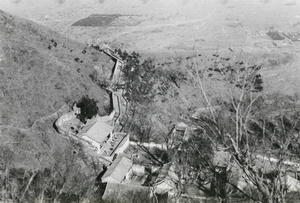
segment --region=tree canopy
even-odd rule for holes
[[[93,116],[97,115],[98,111],[97,101],[93,99],[91,99],[87,96],[85,96],[80,99],[81,100],[77,103],[77,107],[81,108],[80,109],[80,114],[77,115],[77,117],[82,123],[86,123],[87,120],[92,118]]]
[[[127,99],[131,102],[146,103],[150,102],[155,96],[155,87],[154,89],[155,82],[158,76],[157,73],[158,72],[151,58],[146,59],[142,63],[141,61],[139,53],[134,52],[129,55],[126,51],[122,52],[119,48],[118,53],[123,60],[126,61],[126,65],[122,69],[126,92],[125,95]]]

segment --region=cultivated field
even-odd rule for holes
[[[107,41],[112,47],[143,53],[143,55],[155,57],[157,61],[168,60],[167,58],[181,55],[186,56],[196,53],[215,53],[236,52],[251,53],[251,55],[261,59],[261,62],[264,66],[263,73],[271,90],[280,91],[291,94],[299,92],[298,87],[300,79],[299,60],[300,42],[293,42],[287,39],[281,40],[273,40],[266,34],[271,28],[279,32],[298,32],[300,21],[300,3],[294,0],[253,0],[249,1],[245,0],[149,0],[117,0],[107,1],[85,0],[70,0],[62,1],[44,0],[43,5],[37,0],[10,1],[0,0],[1,9],[11,12],[49,27],[70,38],[89,44],[96,44]]]

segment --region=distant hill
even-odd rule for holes
[[[95,84],[94,84],[89,76],[94,70],[94,65],[107,70],[112,67],[113,63],[107,56],[82,44],[70,40],[40,25],[21,19],[0,11],[0,37],[1,35],[0,55],[0,125],[7,124],[22,127],[28,127],[32,125],[35,120],[39,118],[55,112],[66,103],[70,105],[74,102],[79,100],[82,96],[86,95],[99,101],[100,115],[105,113],[103,106],[109,96]]]

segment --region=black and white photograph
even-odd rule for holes
[[[300,203],[300,0],[0,0],[0,203]]]

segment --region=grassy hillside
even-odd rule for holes
[[[96,85],[92,81],[89,76],[94,70],[94,66],[109,69],[113,64],[111,60],[105,55],[95,50],[90,49],[79,43],[71,41],[44,27],[10,15],[4,12],[0,12],[1,59],[0,64],[0,99],[1,103],[0,108],[0,124],[8,124],[16,126],[25,127],[31,126],[36,119],[47,115],[56,111],[66,103],[71,105],[74,101],[78,101],[83,95],[87,95],[99,102],[100,115],[105,113],[103,106],[108,95]]]
[[[81,199],[90,199],[95,187],[96,176],[102,171],[102,165],[91,150],[86,146],[79,142],[57,133],[53,127],[53,124],[60,114],[69,110],[69,106],[85,95],[98,101],[99,114],[105,114],[105,106],[108,101],[108,95],[95,84],[91,80],[90,76],[96,69],[104,74],[109,76],[109,70],[113,64],[109,57],[82,44],[67,39],[44,27],[0,11],[0,143],[0,190],[5,191],[5,195],[0,197],[0,201],[12,200],[14,202],[70,202]]]

